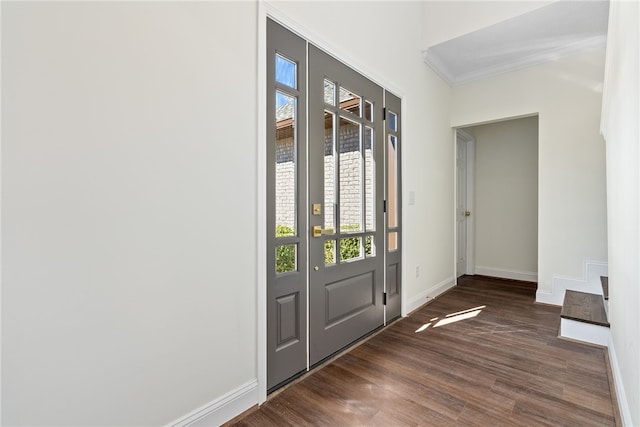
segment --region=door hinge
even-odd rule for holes
[[[383,121],[386,120],[386,107],[383,107],[382,114],[382,119]]]
[[[387,201],[385,200],[383,200],[383,212],[386,213],[387,211]]]
[[[387,303],[387,294],[385,291],[383,294],[383,305],[385,305],[386,307]]]

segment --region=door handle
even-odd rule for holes
[[[471,215],[471,212],[469,211],[465,211],[464,213],[465,217],[467,217]]]
[[[332,234],[334,233],[334,229],[330,227],[326,228],[322,228],[322,226],[318,225],[312,227],[312,231],[313,237],[320,237],[323,235]]]

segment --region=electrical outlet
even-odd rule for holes
[[[419,271],[420,267],[418,266],[416,266],[415,271],[415,277],[418,278],[420,274],[420,269]]]

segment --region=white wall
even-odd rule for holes
[[[2,2],[2,353],[2,425],[163,425],[256,378],[256,149],[256,4],[208,2],[18,3]]]
[[[3,425],[157,425],[171,422],[256,380],[260,361],[257,344],[260,323],[257,293],[263,278],[259,266],[260,187],[265,180],[254,171],[260,170],[259,83],[259,18],[257,2],[2,3],[2,178],[2,341]],[[368,38],[344,37],[340,22],[327,20],[323,3],[278,3],[282,13],[347,62],[403,97],[404,192],[415,191],[415,205],[404,207],[405,304],[419,306],[437,285],[453,283],[453,140],[449,120],[451,89],[423,64],[420,53],[422,5],[416,2],[337,3],[329,7],[372,24]]]
[[[551,293],[553,276],[565,276],[584,279],[583,263],[587,260],[607,261],[605,167],[604,144],[599,132],[600,112],[604,59],[604,49],[596,49],[548,63],[453,88],[452,121],[453,126],[463,126],[539,113],[538,250],[538,292]]]
[[[453,201],[453,135],[449,121],[450,97],[451,89],[423,63],[421,53],[422,4],[418,2],[383,1],[367,3],[365,8],[361,2],[279,2],[269,2],[269,11],[283,22],[329,51],[360,72],[402,97],[403,177],[404,217],[403,275],[405,310],[410,310],[427,301],[426,297],[454,281],[453,250],[453,228],[454,224]],[[357,22],[366,23],[372,30],[361,37],[344,37],[344,20],[327,18],[327,10],[338,11],[345,17],[357,17]],[[412,190],[415,194],[415,205],[408,205],[408,194]],[[393,28],[387,32],[379,29]],[[420,269],[416,278],[416,267]]]
[[[536,116],[488,124],[465,129],[471,132],[475,138],[475,207],[473,216],[475,229],[475,254],[476,274],[486,274],[500,277],[528,279],[535,281],[537,270],[537,254],[538,148],[538,120]]]
[[[602,131],[606,141],[609,255],[609,281],[610,285],[609,318],[611,325],[612,343],[610,347],[611,357],[622,414],[626,425],[640,426],[640,267],[640,160],[638,119],[640,115],[639,58],[640,44],[639,40],[640,10],[638,2],[627,2],[611,1],[603,109]]]

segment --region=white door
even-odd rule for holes
[[[472,186],[473,178],[473,139],[469,134],[459,129],[456,134],[456,269],[457,277],[467,274],[474,274],[473,267],[472,252],[473,240],[473,227],[472,214],[473,190]]]

